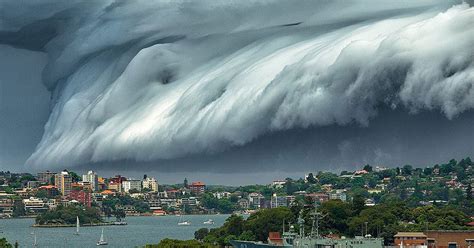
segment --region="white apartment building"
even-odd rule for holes
[[[82,181],[90,183],[92,191],[94,192],[98,191],[98,185],[99,185],[98,181],[98,177],[97,173],[91,170],[90,172],[89,170],[87,174],[82,176]]]
[[[141,180],[130,179],[126,179],[128,180],[122,182],[122,187],[124,191],[124,192],[129,193],[130,190],[134,189],[140,191],[141,191]]]
[[[146,188],[151,190],[151,192],[158,192],[158,183],[156,179],[148,177],[142,181],[143,188]]]
[[[31,197],[30,198],[22,200],[24,205],[24,208],[27,213],[34,213],[43,212],[47,210],[48,210],[48,206],[46,206],[45,202],[39,198]]]

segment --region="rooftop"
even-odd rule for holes
[[[394,237],[398,238],[405,237],[414,237],[427,238],[427,237],[424,233],[420,232],[398,232]]]

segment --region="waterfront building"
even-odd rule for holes
[[[166,212],[164,210],[158,209],[157,210],[153,210],[153,215],[158,216],[162,216],[166,215]]]
[[[41,172],[37,173],[37,180],[40,182],[48,184],[52,184],[53,183],[52,181],[56,173],[54,172],[47,171],[45,172]]]
[[[427,243],[429,248],[474,248],[474,230],[456,230],[458,231],[450,230],[435,230],[433,231],[424,231],[424,233],[427,237]]]
[[[63,171],[60,173],[55,174],[54,179],[55,177],[55,185],[60,193],[64,196],[68,195],[72,188],[72,178],[67,171]]]
[[[160,199],[160,203],[162,208],[166,207],[170,207],[177,208],[178,206],[178,200],[176,199]]]
[[[82,176],[82,181],[90,183],[92,191],[95,192],[99,190],[99,184],[98,177],[97,173],[91,170],[90,172],[89,170],[87,174]]]
[[[190,197],[188,198],[183,198],[179,200],[181,205],[192,206],[197,206],[198,204],[197,198],[195,197]]]
[[[394,237],[394,242],[396,246],[401,247],[427,247],[427,237],[424,233],[420,232],[398,232]]]
[[[13,214],[14,203],[13,199],[9,198],[4,198],[6,199],[0,199],[0,217],[11,217]]]
[[[161,203],[160,199],[151,199],[147,201],[148,207],[149,205],[150,210],[157,210],[162,209]]]
[[[146,177],[142,182],[143,188],[150,189],[152,193],[153,192],[158,192],[158,183],[156,179],[154,178]]]
[[[133,189],[134,190],[141,191],[141,180],[131,179],[127,179],[127,180],[122,182],[122,185],[124,192],[129,193],[129,191]]]
[[[394,237],[394,242],[396,246],[401,247],[416,247],[439,248],[470,248],[474,247],[474,230],[433,230],[435,231],[413,232],[398,232]]]
[[[197,195],[201,194],[205,192],[205,186],[206,186],[203,182],[199,181],[195,182],[192,182],[190,186],[189,184],[189,188],[191,191],[192,192]]]
[[[24,205],[24,209],[27,214],[36,214],[44,212],[48,210],[48,208],[43,200],[33,197],[31,197],[27,199],[23,199],[22,201]]]
[[[84,206],[91,207],[92,198],[92,194],[89,192],[81,190],[72,190],[69,195],[69,199],[78,201],[80,203],[84,205]]]

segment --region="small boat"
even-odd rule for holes
[[[79,235],[79,230],[80,224],[78,216],[76,218],[76,231],[75,235]]]
[[[191,222],[186,220],[183,221],[182,219],[183,217],[184,216],[180,215],[180,218],[178,222],[178,226],[187,226],[191,225]],[[185,207],[184,205],[184,211],[183,211],[185,214]]]
[[[108,243],[109,242],[105,241],[104,236],[104,230],[102,227],[102,231],[100,239],[97,243],[97,246],[108,245]]]
[[[209,225],[213,225],[215,222],[211,219],[206,220],[208,221],[203,222],[203,224]]]
[[[182,221],[177,223],[179,224],[177,225],[182,226],[187,226],[191,225],[191,222],[187,221]]]

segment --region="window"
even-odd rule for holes
[[[457,248],[457,246],[458,248],[457,243],[449,243],[448,246],[448,248]]]

